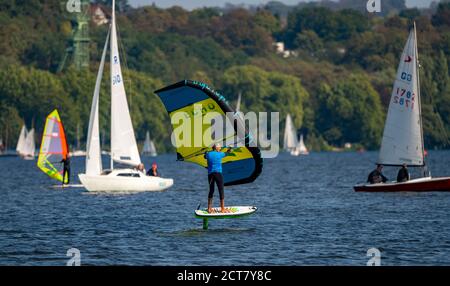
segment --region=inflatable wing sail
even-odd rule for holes
[[[223,96],[203,83],[195,81],[184,80],[154,92],[160,97],[171,119],[172,127],[176,130],[181,124],[178,119],[183,117],[189,119],[191,123],[190,134],[183,134],[183,136],[189,136],[189,141],[193,144],[179,144],[181,140],[186,143],[186,138],[179,139],[176,135],[172,140],[176,142],[177,159],[181,161],[191,162],[207,168],[207,163],[204,157],[205,152],[212,150],[212,144],[205,144],[202,139],[200,143],[195,143],[196,139],[194,134],[199,135],[197,128],[201,128],[201,135],[211,129],[211,119],[207,119],[201,124],[199,120],[204,118],[211,112],[215,112],[222,116],[224,120],[230,120],[225,113],[230,112],[235,113],[230,107]],[[219,143],[223,144],[226,139],[231,138],[235,138],[235,143],[242,143],[233,148],[231,153],[222,160],[223,164],[222,168],[225,185],[235,185],[253,182],[258,177],[262,170],[262,166],[263,162],[260,151],[257,147],[253,147],[249,146],[250,140],[248,134],[242,134],[239,139],[239,134],[236,122],[237,118],[229,125],[234,127],[232,131],[227,130],[221,138],[214,138],[214,143]]]
[[[40,169],[50,177],[59,181],[63,182],[63,166],[61,162],[63,158],[66,158],[69,150],[63,125],[57,110],[55,110],[47,116],[45,125],[37,164]]]

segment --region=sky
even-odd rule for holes
[[[196,8],[207,6],[222,6],[226,3],[239,4],[251,4],[253,5],[270,2],[266,0],[129,0],[130,4],[135,7],[139,6],[150,5],[154,3],[159,7],[165,8],[170,7],[175,5],[184,7],[186,9],[190,10]],[[409,7],[417,6],[418,7],[428,7],[433,0],[406,0],[406,5]],[[305,0],[277,0],[291,6],[300,2],[305,2]]]

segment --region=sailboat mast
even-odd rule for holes
[[[111,90],[111,97],[112,99],[113,85],[113,81],[112,83],[113,76],[114,76],[112,67],[113,61],[113,53],[112,49],[113,45],[113,42],[116,36],[115,12],[115,0],[112,0],[112,6],[111,27],[110,48],[110,70]],[[112,119],[113,113],[113,106],[111,101],[111,125],[110,140],[111,144],[110,161],[110,169],[113,170],[114,163],[113,162],[113,156],[114,158],[112,146],[113,130],[113,123]]]
[[[77,150],[80,150],[80,124],[78,121],[77,127],[76,140],[77,138],[76,146]]]
[[[241,90],[238,95],[238,98],[236,106],[236,112],[239,112],[240,111],[241,97]]]
[[[422,118],[421,98],[420,79],[419,75],[420,73],[420,67],[418,53],[417,40],[416,25],[414,20],[413,24],[414,34],[415,49],[415,53],[416,59],[415,58],[416,70],[417,90],[418,104],[419,110],[419,114],[420,128],[422,144],[422,156],[423,160],[422,164],[425,165],[424,141],[423,131]]]

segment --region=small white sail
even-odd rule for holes
[[[296,131],[291,118],[290,114],[288,114],[286,118],[285,126],[284,139],[284,148],[286,151],[290,151],[294,149],[297,145],[297,138]]]
[[[154,143],[152,139],[150,142],[150,156],[157,156],[156,148]]]
[[[108,44],[110,31],[109,29],[103,51],[101,60],[97,76],[91,108],[89,124],[88,131],[86,151],[86,175],[99,175],[102,171],[101,147],[100,146],[99,121],[99,97],[104,66]]]
[[[308,150],[304,142],[303,136],[301,133],[299,142],[297,146],[297,148],[299,153],[302,154],[307,154],[308,152]]]
[[[145,139],[143,148],[142,153],[143,155],[156,156],[157,156],[156,148],[153,141],[150,139],[150,135],[148,131],[146,133],[146,139]]]
[[[418,59],[415,24],[410,33],[401,57],[397,72],[396,80],[395,80],[392,93],[385,125],[378,163],[388,165],[399,165],[406,164],[412,166],[421,166],[424,164],[423,145],[423,139],[421,119],[421,109],[419,84],[417,65],[418,67]]]
[[[36,150],[35,143],[35,133],[34,129],[31,129],[28,133],[26,137],[25,143],[22,152],[23,155],[29,157],[34,157],[35,155],[35,148]]]
[[[257,130],[254,131],[253,134],[258,134],[258,142],[262,143],[268,141],[267,137],[268,133],[268,125],[267,116],[261,116],[260,114],[259,119]]]
[[[137,165],[141,163],[140,157],[135,137],[127,101],[121,69],[116,29],[114,1],[113,0],[111,25],[110,54],[111,76],[111,151],[112,161],[123,163],[130,165]]]
[[[23,125],[20,133],[16,148],[17,153],[21,154],[23,152],[25,145],[25,143],[28,131],[25,125]]]
[[[236,106],[236,112],[239,112],[240,111],[241,99],[241,92],[239,92]]]

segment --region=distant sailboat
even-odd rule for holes
[[[237,101],[236,106],[236,112],[240,112],[241,98],[241,92],[239,92]]]
[[[286,118],[285,125],[284,139],[283,142],[284,150],[288,152],[293,152],[297,146],[298,145],[297,136],[296,130],[293,124],[292,118],[291,117],[289,113]]]
[[[150,156],[154,157],[157,156],[156,148],[153,141],[150,139],[150,135],[148,131],[146,132],[146,136],[142,152],[143,157],[144,156]]]
[[[57,110],[56,109],[47,116],[45,125],[37,164],[38,168],[51,178],[61,182],[65,181],[64,178],[62,160],[67,158],[69,150],[66,138],[65,130]]]
[[[33,160],[35,157],[36,146],[35,145],[35,132],[34,128],[27,133],[23,148],[21,151],[20,155],[26,160]]]
[[[414,24],[407,41],[400,60],[388,110],[381,147],[377,163],[390,166],[400,166],[405,164],[411,167],[425,167],[424,154],[424,148],[421,107],[418,52],[417,47],[417,43],[416,28]],[[368,184],[358,185],[353,188],[357,191],[450,191],[450,177],[433,178],[427,174],[424,177],[399,183],[395,182],[374,184]]]
[[[26,139],[28,131],[25,125],[23,125],[20,133],[18,141],[16,147],[16,151],[18,155],[22,156],[25,146]]]
[[[125,191],[161,191],[170,187],[173,185],[173,180],[157,177],[147,176],[142,172],[130,168],[118,169],[114,169],[114,163],[135,167],[141,163],[140,157],[136,141],[131,119],[126,96],[120,62],[116,28],[115,11],[115,1],[113,0],[110,31],[110,53],[111,93],[111,159],[110,163],[111,169],[103,171],[101,154],[99,130],[99,98],[101,82],[105,61],[106,53],[108,46],[108,42],[109,32],[106,40],[97,77],[91,109],[87,140],[86,170],[85,174],[79,174],[79,178],[84,187],[89,191],[106,191],[110,192]]]
[[[303,135],[300,135],[300,140],[299,140],[297,145],[294,150],[291,151],[291,155],[295,156],[304,155],[308,155],[309,153],[309,152],[305,144],[304,145]]]
[[[0,138],[0,155],[4,155],[2,154],[6,153],[6,148],[3,142],[3,138]]]

